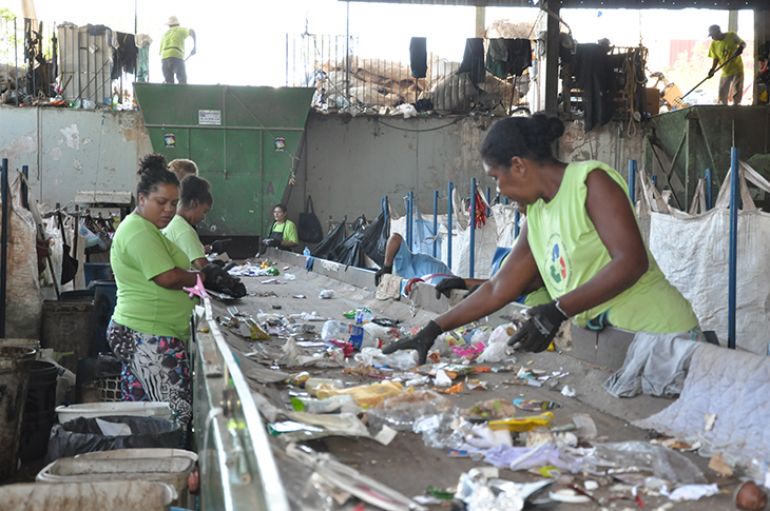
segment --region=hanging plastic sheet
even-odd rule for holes
[[[390,222],[389,205],[387,197],[383,197],[382,202],[382,210],[374,222],[365,228],[361,242],[363,253],[374,261],[380,266],[384,266],[385,249],[390,233]]]
[[[331,254],[346,238],[346,229],[347,215],[340,223],[329,231],[326,235],[318,244],[312,252],[312,256],[315,257],[325,259],[329,259]]]

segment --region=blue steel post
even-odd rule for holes
[[[447,244],[447,266],[451,268],[452,266],[452,237],[453,227],[452,223],[453,213],[453,192],[454,186],[452,182],[449,182],[448,185],[447,208],[447,225],[448,231]]]
[[[476,199],[476,193],[477,187],[476,178],[471,178],[470,195],[470,206],[469,217],[470,237],[469,272],[469,278],[474,278],[475,274],[475,233],[476,225],[475,227]]]
[[[635,189],[637,169],[637,161],[632,159],[633,160],[629,160],[628,167],[628,189],[629,197],[632,203],[635,203]]]
[[[486,200],[488,205],[491,205],[491,188],[488,186],[486,189]],[[486,207],[486,212],[487,216],[489,216],[491,211],[490,207]]]
[[[28,165],[22,165],[22,173],[25,179],[22,181],[20,191],[21,189],[21,201],[23,207],[29,209],[29,202],[28,198],[29,196],[29,192],[27,182],[29,175],[29,169]]]
[[[519,237],[520,229],[519,222],[520,224],[520,211],[518,205],[515,206],[514,219],[514,240],[515,240]]]
[[[412,246],[413,236],[413,201],[414,199],[412,190],[407,195],[407,214],[406,237],[407,245],[410,251],[413,250],[413,244]]]
[[[0,199],[2,202],[2,220],[0,226],[2,230],[0,234],[0,338],[5,338],[6,334],[6,298],[7,276],[8,231],[9,219],[9,213],[10,209],[9,205],[8,174],[8,160],[3,157],[0,169]]]
[[[739,171],[739,157],[737,147],[733,146],[731,149],[731,163],[730,202],[729,259],[728,317],[728,348],[732,349],[736,349],[736,330],[737,280],[737,248],[738,226],[738,212],[741,207]]]
[[[713,202],[712,175],[712,170],[707,168],[705,171],[705,187],[706,205],[706,209],[709,210],[713,207]]]
[[[439,194],[438,190],[434,190],[433,213],[433,234],[434,236],[432,254],[435,259],[437,256],[437,245],[439,233],[438,232],[438,208]]]

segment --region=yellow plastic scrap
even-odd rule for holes
[[[270,335],[263,329],[260,326],[253,318],[247,318],[246,323],[249,329],[249,336],[251,340],[270,340]]]
[[[540,427],[545,427],[549,426],[554,416],[552,412],[545,412],[539,415],[526,417],[515,417],[498,420],[489,421],[487,425],[492,430],[506,430],[512,432],[525,432]]]
[[[316,391],[316,397],[323,399],[338,395],[350,395],[359,406],[365,409],[370,408],[379,404],[386,399],[398,395],[403,391],[403,387],[400,383],[391,381],[385,381],[372,384],[345,388],[331,388],[328,386],[321,386]]]

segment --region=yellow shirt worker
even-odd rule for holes
[[[171,16],[166,24],[169,28],[164,35],[161,41],[160,52],[162,63],[162,69],[165,83],[170,84],[174,83],[175,77],[179,84],[186,84],[187,80],[185,62],[185,42],[188,37],[193,38],[193,47],[189,56],[196,54],[196,39],[195,32],[191,29],[181,27],[176,16]]]
[[[709,35],[712,39],[708,56],[713,59],[712,67],[709,72],[709,77],[713,76],[719,66],[722,70],[719,87],[719,103],[726,105],[730,99],[733,105],[740,104],[743,92],[743,62],[740,56],[746,46],[745,42],[740,39],[735,32],[722,33],[719,25],[711,25],[709,29]]]

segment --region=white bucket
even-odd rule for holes
[[[8,511],[54,509],[58,511],[134,511],[138,509],[145,511],[166,511],[173,502],[175,490],[171,485],[156,482],[136,481],[110,481],[108,482],[79,482],[63,485],[39,484],[13,484],[0,486],[0,511]]]
[[[161,448],[130,448],[128,449],[120,449],[105,451],[98,451],[76,455],[75,459],[95,460],[96,459],[104,460],[131,459],[143,458],[148,459],[163,459],[175,457],[187,458],[197,463],[198,455],[194,452],[181,449]]]
[[[188,475],[194,469],[195,463],[189,456],[181,456],[162,459],[156,458],[131,458],[117,459],[61,458],[44,467],[37,475],[36,481],[40,483],[75,483],[105,481],[142,481],[166,483],[172,486],[176,490],[175,500],[180,496],[182,501],[186,501]]]
[[[101,402],[99,403],[88,403],[65,406],[58,406],[56,410],[60,424],[76,419],[80,417],[87,418],[93,418],[111,416],[131,416],[152,417],[171,420],[172,415],[168,402]]]

